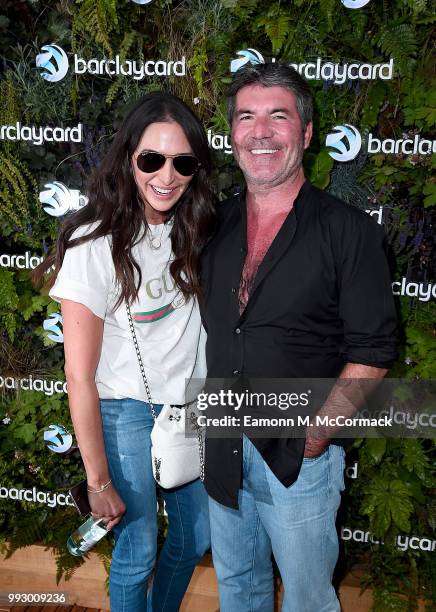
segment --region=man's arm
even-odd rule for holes
[[[365,213],[347,208],[347,214],[337,218],[331,229],[333,238],[332,245],[338,272],[339,316],[343,322],[344,338],[341,356],[345,364],[328,397],[316,416],[351,417],[359,410],[373,389],[377,388],[397,356],[397,316],[392,294],[384,231]],[[305,457],[310,458],[322,454],[340,427],[308,427],[305,449]]]
[[[339,380],[350,380],[349,384],[344,387],[340,383],[336,383],[322,407],[319,411],[316,416],[324,416],[335,417],[342,415],[349,417],[354,415],[359,407],[359,403],[362,398],[362,390],[358,379],[367,379],[379,380],[383,379],[388,371],[387,369],[369,366],[361,364],[348,363],[344,367],[339,376]],[[313,458],[321,454],[329,444],[337,428],[322,428],[321,432],[319,428],[314,427],[310,427],[307,431],[305,447],[304,457],[309,458]]]

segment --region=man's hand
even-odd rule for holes
[[[368,366],[361,364],[346,364],[341,373],[329,396],[317,414],[320,417],[326,416],[331,417],[344,416],[349,417],[353,416],[364,402],[365,398],[372,388],[377,388],[377,381],[381,380],[388,371],[385,369]],[[313,426],[307,429],[304,456],[306,458],[313,458],[323,453],[337,432],[338,428],[330,427]],[[374,380],[374,385],[370,384],[370,380]]]
[[[325,438],[315,438],[307,435],[305,443],[304,458],[314,458],[322,454],[326,449],[330,443],[330,440]]]

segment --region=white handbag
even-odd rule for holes
[[[199,478],[204,481],[204,448],[203,429],[198,425],[197,420],[198,415],[195,402],[181,406],[163,405],[159,415],[156,415],[133,323],[130,308],[126,301],[126,308],[130,328],[147,397],[154,420],[154,424],[151,434],[151,455],[153,474],[157,483],[165,489],[180,486]]]

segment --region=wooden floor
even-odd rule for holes
[[[18,611],[25,612],[109,612],[109,599],[105,589],[106,570],[96,554],[92,552],[85,564],[77,568],[70,580],[56,583],[56,561],[52,550],[35,545],[18,550],[10,557],[6,558],[0,554],[0,612]],[[196,568],[181,606],[180,612],[219,612],[218,588],[217,581],[210,556],[206,556]],[[365,568],[356,566],[341,583],[339,591],[342,612],[369,612],[373,603],[372,594],[369,589],[361,594],[360,581]],[[68,601],[76,605],[32,605],[10,606],[5,593],[25,593],[31,584],[31,592],[62,592],[68,595]],[[275,612],[280,611],[282,590],[276,590]],[[425,604],[421,601],[417,612],[424,612]]]

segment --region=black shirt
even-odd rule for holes
[[[240,195],[219,204],[217,230],[202,256],[202,320],[208,335],[206,348],[208,377],[215,378],[247,377],[260,378],[332,378],[338,376],[346,363],[356,363],[382,368],[388,368],[396,358],[396,317],[384,244],[384,231],[369,215],[319,190],[306,181],[257,272],[246,308],[240,315],[238,303],[238,289],[247,250],[245,197]],[[236,508],[241,479],[242,439],[208,439],[206,443],[205,485],[209,494],[220,503]],[[253,438],[253,442],[275,475],[286,487],[297,480],[303,457],[305,439],[265,439]]]

